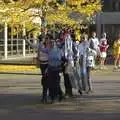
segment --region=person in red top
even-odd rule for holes
[[[103,35],[100,41],[100,46],[99,44],[100,50],[100,68],[103,69],[106,67],[103,65],[105,65],[105,61],[107,56],[107,50],[109,46],[107,42],[106,33],[103,33]]]

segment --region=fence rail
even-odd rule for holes
[[[7,56],[8,60],[10,56],[10,59],[13,55],[13,57],[16,56],[26,57],[28,54],[31,55],[33,55],[33,57],[36,52],[36,50],[31,48],[25,41],[25,45],[24,45],[23,41],[25,40],[23,39],[11,39],[13,40],[9,39],[8,38],[7,45]],[[5,44],[4,39],[0,39],[0,59],[4,59],[5,58],[5,54],[4,56],[5,52]],[[29,40],[33,43],[34,43],[35,40]],[[25,56],[22,54],[25,53]],[[25,46],[25,50],[24,47]]]

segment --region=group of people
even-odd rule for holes
[[[106,35],[106,33],[104,33],[101,40],[98,40],[98,39],[95,32],[92,33],[92,37],[88,38],[88,35],[84,33],[81,35],[80,40],[76,40],[73,29],[67,28],[69,29],[61,30],[55,39],[51,34],[46,34],[44,38],[41,33],[39,37],[39,43],[37,44],[32,44],[29,40],[25,38],[26,42],[33,48],[37,48],[37,58],[39,62],[39,66],[41,71],[42,77],[41,84],[42,82],[42,100],[40,100],[44,103],[47,103],[47,100],[49,96],[52,104],[57,98],[60,101],[64,99],[67,96],[72,98],[73,94],[72,88],[75,88],[81,96],[84,92],[88,93],[92,91],[91,69],[95,68],[97,56],[100,56],[101,60],[100,65],[101,63],[101,67],[104,67],[104,63],[107,55],[107,50],[109,46],[107,42]],[[64,79],[65,93],[63,93],[63,92],[60,85],[61,75],[60,73],[62,73]]]

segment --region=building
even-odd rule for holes
[[[97,31],[99,38],[101,35],[101,33],[106,32],[108,36],[110,44],[111,42],[112,44],[114,40],[115,40],[117,36],[120,32],[120,0],[102,0],[101,2],[103,5],[102,12],[98,13],[98,14],[96,18]]]

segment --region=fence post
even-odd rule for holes
[[[4,26],[4,58],[7,59],[8,57],[8,47],[7,49],[8,43],[8,34],[7,27],[7,23],[5,21]]]
[[[25,42],[25,40],[23,38],[23,57],[27,56],[26,55],[26,50],[24,49],[26,49],[25,45],[26,47]],[[23,24],[23,36],[27,35],[26,34],[25,24]]]

